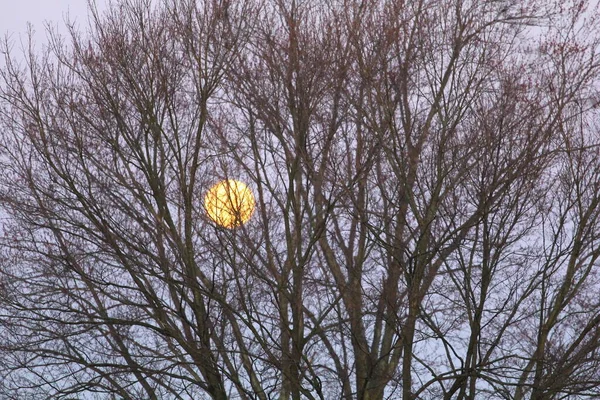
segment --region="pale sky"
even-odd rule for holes
[[[32,23],[36,32],[36,39],[42,39],[46,36],[44,23],[48,22],[63,29],[68,14],[70,20],[77,20],[83,28],[87,23],[87,0],[0,0],[0,36],[3,37],[8,33],[14,39],[18,40],[18,36],[26,33],[28,22]],[[95,0],[101,9],[109,0]]]

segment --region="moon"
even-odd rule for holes
[[[251,217],[254,211],[255,205],[255,200],[252,191],[242,182],[230,179],[219,182],[210,188],[206,194],[204,200],[204,207],[210,219],[218,225],[230,229],[238,227],[246,223]]]

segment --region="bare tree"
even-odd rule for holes
[[[146,1],[121,0],[103,14],[94,11],[87,34],[72,28],[67,39],[51,33],[49,47],[37,52],[31,42],[25,45],[23,62],[7,42],[0,91],[0,205],[3,215],[0,268],[0,397],[8,399],[362,399],[579,399],[600,397],[600,213],[598,9],[584,2],[568,3],[442,0],[392,1]],[[212,185],[227,178],[245,182],[254,193],[256,206],[252,219],[223,228],[209,218],[202,200]]]

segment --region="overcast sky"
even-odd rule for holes
[[[0,34],[3,38],[7,33],[11,35],[13,39],[18,38],[18,35],[26,32],[28,22],[32,23],[37,33],[36,38],[45,38],[45,22],[49,22],[53,25],[57,25],[62,29],[64,26],[64,21],[68,15],[69,19],[79,21],[81,25],[85,26],[87,17],[87,0],[0,0]],[[97,0],[99,8],[109,0]]]

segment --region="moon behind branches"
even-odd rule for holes
[[[254,196],[249,188],[242,182],[230,179],[219,182],[210,188],[206,194],[204,200],[204,207],[210,219],[220,226],[230,229],[236,228],[248,222],[254,212],[255,204]]]

